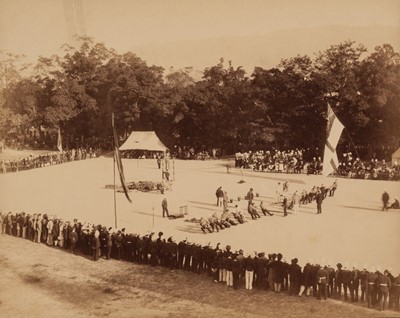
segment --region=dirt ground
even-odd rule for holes
[[[56,248],[52,248],[18,238],[2,235],[0,239],[0,248],[2,252],[0,258],[0,313],[2,317],[179,317],[283,317],[400,317],[400,314],[390,311],[380,312],[356,305],[333,300],[319,301],[312,297],[300,297],[255,290],[249,292],[243,288],[235,291],[219,283],[215,283],[205,275],[138,265],[122,261],[100,259],[97,263],[82,256],[77,256]]]
[[[375,265],[396,270],[400,268],[400,211],[381,212],[381,194],[386,188],[392,198],[400,195],[400,183],[396,182],[338,179],[339,186],[335,196],[324,201],[322,214],[317,216],[315,203],[301,207],[298,215],[283,216],[281,206],[274,204],[276,183],[289,180],[289,193],[304,189],[309,190],[314,185],[331,185],[335,179],[317,176],[274,174],[239,170],[233,168],[228,175],[226,167],[227,161],[176,161],[173,188],[165,193],[171,211],[178,212],[180,206],[188,206],[188,218],[206,216],[222,210],[216,206],[215,190],[220,185],[234,201],[230,206],[237,204],[245,211],[248,203],[242,199],[251,186],[260,195],[256,199],[257,206],[262,199],[276,214],[272,217],[266,217],[253,221],[248,217],[248,222],[216,233],[203,234],[197,225],[180,219],[174,220],[162,219],[161,202],[164,196],[159,193],[130,192],[133,203],[129,203],[122,193],[117,193],[117,228],[125,227],[128,232],[143,234],[153,231],[163,231],[166,237],[172,236],[178,241],[185,238],[193,242],[215,246],[218,242],[231,245],[233,250],[243,249],[247,252],[281,252],[287,260],[297,256],[301,265],[307,260],[334,265],[339,262],[360,267]],[[220,317],[273,317],[279,315],[286,317],[358,317],[395,316],[393,312],[379,312],[332,300],[320,302],[310,298],[291,297],[264,292],[240,290],[234,291],[214,282],[206,276],[135,265],[124,262],[101,260],[97,263],[59,250],[8,236],[0,236],[0,315],[6,317],[21,317],[29,314],[34,317],[60,316],[89,317],[93,316],[126,317],[197,317],[201,316]],[[66,220],[74,219],[114,226],[114,212],[113,191],[104,187],[113,183],[113,161],[109,158],[99,158],[31,170],[0,175],[0,207],[2,211],[54,214]],[[123,160],[126,180],[161,180],[161,173],[154,160]]]

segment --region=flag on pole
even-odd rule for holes
[[[119,147],[118,134],[117,136],[116,128],[114,122],[114,114],[112,114],[112,123],[114,142],[114,159],[117,164],[118,169],[120,177],[121,184],[124,191],[126,197],[129,202],[132,203],[132,202],[128,194],[128,191],[125,182],[123,167],[120,154]]]
[[[57,144],[57,149],[61,152],[63,151],[62,146],[62,142],[61,133],[60,129],[58,129],[58,133]]]
[[[324,152],[323,171],[323,175],[327,176],[336,170],[339,164],[338,157],[337,158],[336,148],[340,138],[342,132],[344,128],[343,124],[337,118],[328,102],[328,112],[327,121],[326,136],[327,134]]]

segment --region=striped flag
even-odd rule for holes
[[[118,169],[120,177],[121,184],[124,191],[126,197],[129,202],[132,203],[132,202],[128,194],[128,191],[125,182],[123,167],[120,154],[119,147],[118,134],[117,136],[116,128],[114,122],[114,114],[112,114],[112,123],[114,142],[114,159],[117,164]]]
[[[344,128],[343,124],[337,118],[328,102],[328,112],[327,121],[326,136],[327,134],[324,152],[323,175],[327,176],[336,170],[339,164],[338,158],[336,152],[336,147],[339,141],[342,132]]]
[[[58,134],[57,143],[57,149],[61,152],[63,151],[62,144],[61,132],[59,128],[58,130]]]

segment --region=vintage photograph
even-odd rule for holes
[[[0,317],[72,317],[195,318],[334,317],[400,317],[400,0],[387,0],[0,0]]]

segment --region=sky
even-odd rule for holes
[[[72,34],[77,32],[91,36],[97,41],[102,42],[122,53],[134,47],[177,41],[195,41],[202,38],[209,38],[263,34],[278,30],[305,27],[309,28],[332,25],[361,26],[377,25],[400,26],[400,1],[395,0],[263,0],[114,0],[0,0],[0,50],[26,55],[30,58],[36,59],[40,55],[46,56],[63,53],[60,49],[61,45],[70,41]]]

